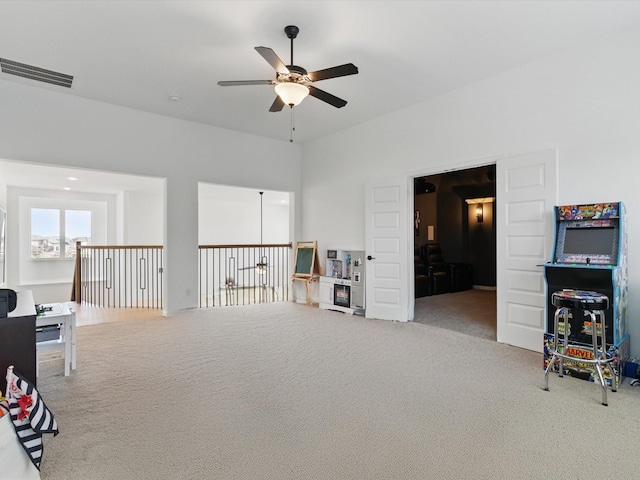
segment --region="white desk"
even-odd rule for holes
[[[39,356],[40,352],[52,350],[63,349],[62,357],[63,356],[65,376],[69,376],[71,370],[76,370],[76,328],[75,313],[64,303],[52,303],[40,305],[47,310],[43,313],[39,313],[36,317],[36,328],[41,327],[60,325],[60,335],[58,339],[36,342],[36,364],[40,362]],[[36,370],[39,370],[38,365],[36,365]]]

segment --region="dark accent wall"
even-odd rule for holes
[[[496,286],[496,235],[494,217],[495,219],[495,202],[483,204],[483,222],[478,222],[476,218],[476,204],[468,205],[468,248],[469,256],[468,261],[474,266],[474,284],[484,286]]]
[[[429,177],[436,188],[436,192],[415,195],[414,210],[418,210],[420,213],[420,224],[418,234],[415,235],[415,245],[418,246],[423,245],[429,242],[428,236],[429,226],[432,226],[436,236],[438,231],[437,224],[438,215],[437,208],[438,203],[437,198],[437,191],[440,177],[433,176]]]

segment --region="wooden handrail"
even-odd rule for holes
[[[199,245],[198,249],[215,248],[249,248],[272,247],[287,247],[292,248],[292,243],[287,243],[285,244],[240,244],[218,245]]]
[[[98,246],[87,245],[81,246],[81,248],[98,250],[105,249],[163,249],[163,246],[155,245],[124,245],[106,246],[102,245]]]
[[[71,300],[76,302],[76,303],[80,304],[82,299],[81,288],[81,241],[76,241],[76,247],[75,266],[73,283],[72,296]]]

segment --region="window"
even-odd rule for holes
[[[92,212],[83,210],[71,210],[51,208],[31,208],[31,258],[50,259],[75,258],[76,242],[80,241],[84,245],[91,245],[92,217]]]

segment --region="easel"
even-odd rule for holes
[[[318,281],[319,277],[319,263],[317,249],[317,241],[302,241],[296,243],[295,266],[294,272],[292,278],[292,289],[294,289],[296,280],[305,282],[306,294],[306,304],[311,305],[310,287],[313,282]]]

